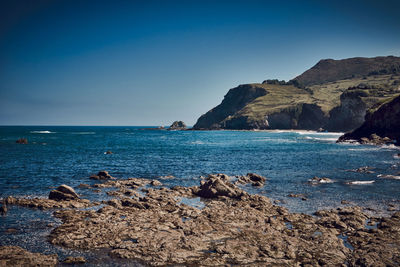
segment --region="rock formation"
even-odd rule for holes
[[[58,258],[57,255],[45,255],[38,253],[33,253],[19,247],[15,246],[0,246],[0,266],[41,266],[56,266],[58,262]]]
[[[75,190],[69,186],[65,185],[61,185],[55,190],[50,191],[49,195],[49,199],[54,200],[74,200],[79,199],[79,197]]]
[[[352,132],[346,134],[340,137],[338,141],[339,142],[347,141],[352,140],[356,140],[364,144],[384,144],[394,142],[397,146],[400,141],[400,96],[399,96],[387,102],[378,107],[376,110],[372,110],[367,114],[365,118],[365,122],[358,128]]]
[[[187,129],[187,128],[186,124],[182,121],[174,121],[168,129],[169,130],[183,130]]]

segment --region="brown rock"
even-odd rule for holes
[[[163,184],[157,180],[153,180],[149,183],[153,186],[160,186]]]
[[[114,179],[107,171],[99,171],[97,175],[92,175],[91,174],[90,179],[98,180],[101,180]]]
[[[83,257],[70,257],[72,256],[68,257],[62,262],[65,264],[82,264],[86,263],[86,259]]]
[[[206,181],[201,181],[200,189],[197,193],[198,196],[206,198],[214,198],[222,196],[233,198],[239,198],[242,196],[248,194],[229,182],[229,176],[222,174],[216,174],[214,175],[209,175]]]
[[[20,247],[14,246],[0,246],[0,266],[56,266],[58,262],[57,255],[46,255],[38,253],[32,253]]]
[[[49,199],[56,200],[74,200],[79,198],[78,194],[74,191],[74,189],[69,186],[65,185],[60,185],[56,190],[52,190],[49,194]]]

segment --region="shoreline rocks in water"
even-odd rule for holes
[[[235,183],[246,184],[252,184],[250,185],[255,186],[259,187],[264,185],[266,181],[266,178],[260,175],[252,173],[249,173],[245,176],[239,176],[237,182]]]
[[[111,176],[108,172],[103,170],[104,171],[100,171],[96,174],[98,175],[92,175],[91,174],[90,179],[95,180],[100,180],[115,179],[115,178]]]
[[[67,248],[84,250],[107,249],[111,257],[130,259],[152,266],[179,265],[212,266],[232,265],[307,266],[342,266],[346,263],[351,266],[399,266],[400,259],[400,211],[387,218],[376,218],[364,213],[361,207],[348,207],[315,212],[315,216],[290,212],[285,208],[272,204],[268,197],[257,195],[252,195],[241,189],[231,181],[230,177],[224,174],[211,174],[197,186],[188,187],[176,186],[172,188],[160,187],[147,187],[152,180],[133,178],[122,180],[106,180],[99,188],[115,188],[115,191],[107,191],[115,198],[103,202],[99,209],[58,209],[52,215],[62,220],[62,224],[51,231],[48,239],[51,244]],[[190,200],[195,200],[200,198],[202,206],[192,205]],[[373,220],[374,226],[368,225]]]
[[[313,185],[320,184],[333,183],[334,181],[329,178],[325,177],[316,177],[316,176],[308,180],[309,183]]]
[[[64,185],[61,185],[55,190],[50,191],[49,195],[49,199],[56,200],[74,200],[79,199],[79,196],[78,195],[72,187],[68,186],[63,184]]]
[[[33,253],[26,250],[20,247],[16,246],[0,246],[0,266],[56,266],[58,263],[58,258],[56,254],[50,255],[46,255],[38,253]]]

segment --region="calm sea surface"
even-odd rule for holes
[[[70,185],[86,198],[93,199],[106,196],[76,187],[82,183],[92,184],[89,175],[105,169],[113,176],[117,178],[139,177],[157,179],[161,176],[172,175],[174,179],[159,179],[166,186],[181,185],[190,186],[199,184],[200,176],[212,173],[225,173],[229,175],[241,175],[251,172],[261,174],[269,179],[263,188],[244,187],[248,192],[262,194],[276,200],[281,200],[291,211],[311,213],[319,209],[340,206],[341,200],[347,200],[363,206],[385,211],[387,204],[400,199],[400,180],[379,178],[379,174],[399,176],[400,168],[399,150],[392,147],[381,147],[341,144],[334,143],[340,134],[332,133],[290,132],[206,131],[182,131],[144,130],[140,127],[74,127],[23,126],[19,127],[0,127],[0,198],[11,195],[22,197],[47,197],[52,187],[62,184]],[[8,215],[0,218],[0,245],[16,243],[29,248],[36,242],[43,242],[47,233],[46,224],[52,221],[51,216],[40,211],[32,211],[28,209],[12,207]],[[311,185],[306,182],[314,176],[327,177],[334,180],[332,184]],[[371,174],[355,173],[347,170],[369,165],[375,168]],[[7,228],[24,229],[19,236],[4,233]],[[376,181],[367,185],[347,185],[351,181]],[[304,194],[308,200],[287,197],[289,193]],[[26,137],[30,143],[26,145],[15,144],[16,139]],[[55,251],[46,244],[41,244],[39,251]],[[108,150],[113,151],[112,155],[104,154]],[[32,234],[38,236],[36,241],[31,238]],[[41,225],[44,231],[38,231]]]

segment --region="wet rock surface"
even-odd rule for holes
[[[313,185],[322,184],[331,183],[335,182],[331,179],[326,177],[318,177],[314,176],[316,177],[310,178],[308,182]]]
[[[267,179],[264,177],[260,175],[252,173],[249,173],[245,176],[239,176],[236,182],[236,184],[250,184],[254,186],[263,186],[265,183]]]
[[[400,262],[400,211],[387,218],[376,218],[369,215],[360,207],[348,206],[331,210],[323,210],[316,212],[314,216],[289,212],[286,208],[275,205],[267,197],[249,194],[238,186],[240,177],[233,183],[233,177],[223,174],[213,174],[202,180],[199,186],[188,187],[176,186],[172,188],[160,187],[152,187],[153,180],[134,178],[122,180],[108,180],[103,183],[90,186],[98,189],[109,188],[108,194],[112,199],[102,201],[102,205],[89,209],[74,207],[72,203],[85,203],[82,207],[93,203],[81,199],[73,200],[56,201],[45,199],[41,200],[41,207],[51,206],[55,203],[64,203],[52,214],[63,222],[51,232],[47,239],[51,244],[71,249],[86,250],[106,249],[111,257],[127,259],[152,266],[178,265],[205,266],[239,265],[260,266],[398,266]],[[5,200],[10,205],[14,204],[32,205],[35,200],[19,199],[10,197]],[[80,263],[74,257],[67,260],[74,264]],[[306,197],[299,193],[293,197]],[[195,205],[196,200],[203,205]]]
[[[84,208],[89,207],[94,205],[88,199],[65,200],[60,201],[51,199],[39,198],[17,198],[10,196],[4,200],[7,205],[15,205],[24,207],[42,209],[65,208]]]
[[[90,179],[95,180],[100,180],[115,179],[106,171],[99,171],[97,175],[92,175],[91,174]]]
[[[19,247],[15,246],[0,246],[0,266],[56,266],[58,262],[57,255],[46,255],[38,253],[33,253]]]
[[[79,197],[78,195],[72,187],[65,185],[61,185],[55,190],[50,191],[49,195],[49,199],[56,200],[72,200],[79,199]]]

